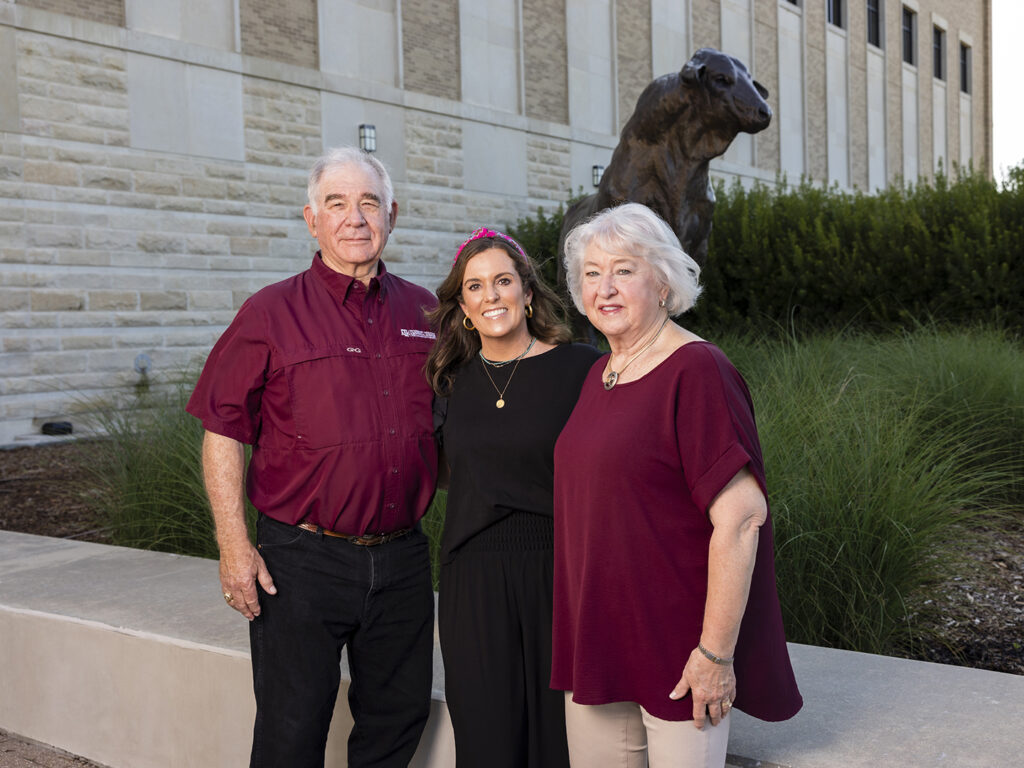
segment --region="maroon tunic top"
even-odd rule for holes
[[[675,721],[692,719],[692,698],[668,699],[701,635],[707,588],[708,554],[712,527],[707,512],[713,498],[746,465],[765,491],[763,466],[750,397],[742,378],[720,350],[704,341],[684,345],[643,378],[603,390],[601,360],[591,369],[575,408],[555,448],[555,574],[552,688],[573,691],[573,701],[583,704],[635,701],[658,718]],[[771,515],[760,533],[750,593],[736,648],[737,708],[766,721],[792,717],[802,705],[787,651],[775,582]]]
[[[254,506],[266,515],[291,525],[305,520],[345,534],[388,532],[412,526],[425,512],[435,489],[437,456],[431,413],[432,392],[422,370],[434,337],[422,313],[437,303],[430,291],[388,273],[381,262],[378,275],[367,286],[326,266],[317,254],[309,270],[257,292],[245,302],[212,351],[186,409],[201,420],[205,429],[254,446],[246,481],[247,493]]]

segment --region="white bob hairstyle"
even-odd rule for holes
[[[564,262],[569,290],[577,310],[585,314],[581,294],[584,253],[587,247],[593,245],[608,253],[643,259],[654,271],[658,281],[668,289],[666,307],[670,316],[679,316],[693,307],[702,289],[699,283],[700,267],[682,248],[676,235],[666,222],[646,206],[636,203],[627,203],[601,212],[577,226],[567,235],[564,245]]]
[[[343,146],[330,149],[315,161],[310,172],[307,189],[308,202],[314,213],[318,212],[318,188],[324,174],[333,168],[351,165],[361,165],[380,179],[383,187],[382,191],[384,196],[382,203],[385,209],[390,211],[394,196],[393,185],[388,172],[383,163],[371,154],[353,146]]]

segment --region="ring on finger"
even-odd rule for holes
[[[224,591],[223,596],[226,602],[230,604],[233,600],[233,596],[229,592],[225,592]]]

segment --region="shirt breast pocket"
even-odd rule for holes
[[[394,346],[390,358],[392,365],[392,376],[401,395],[400,405],[403,411],[406,422],[406,435],[420,435],[433,432],[432,415],[433,392],[423,371],[427,356],[433,345],[433,339],[425,338],[404,338]]]
[[[290,401],[296,432],[296,448],[316,450],[351,443],[368,442],[378,439],[377,410],[372,403],[373,381],[368,352],[359,347],[341,347],[325,350],[301,350],[284,356],[282,368],[288,382]]]

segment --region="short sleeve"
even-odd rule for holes
[[[255,443],[261,430],[260,407],[269,367],[269,345],[260,313],[249,300],[244,304],[231,324],[218,340],[210,354],[186,408],[187,412],[200,419],[206,430],[249,444]]]
[[[752,404],[746,385],[739,373],[720,350],[708,344],[693,344],[694,349],[680,374],[676,418],[678,449],[686,480],[697,508],[706,514],[711,503],[718,494],[740,470],[749,465],[764,491],[763,469]]]

